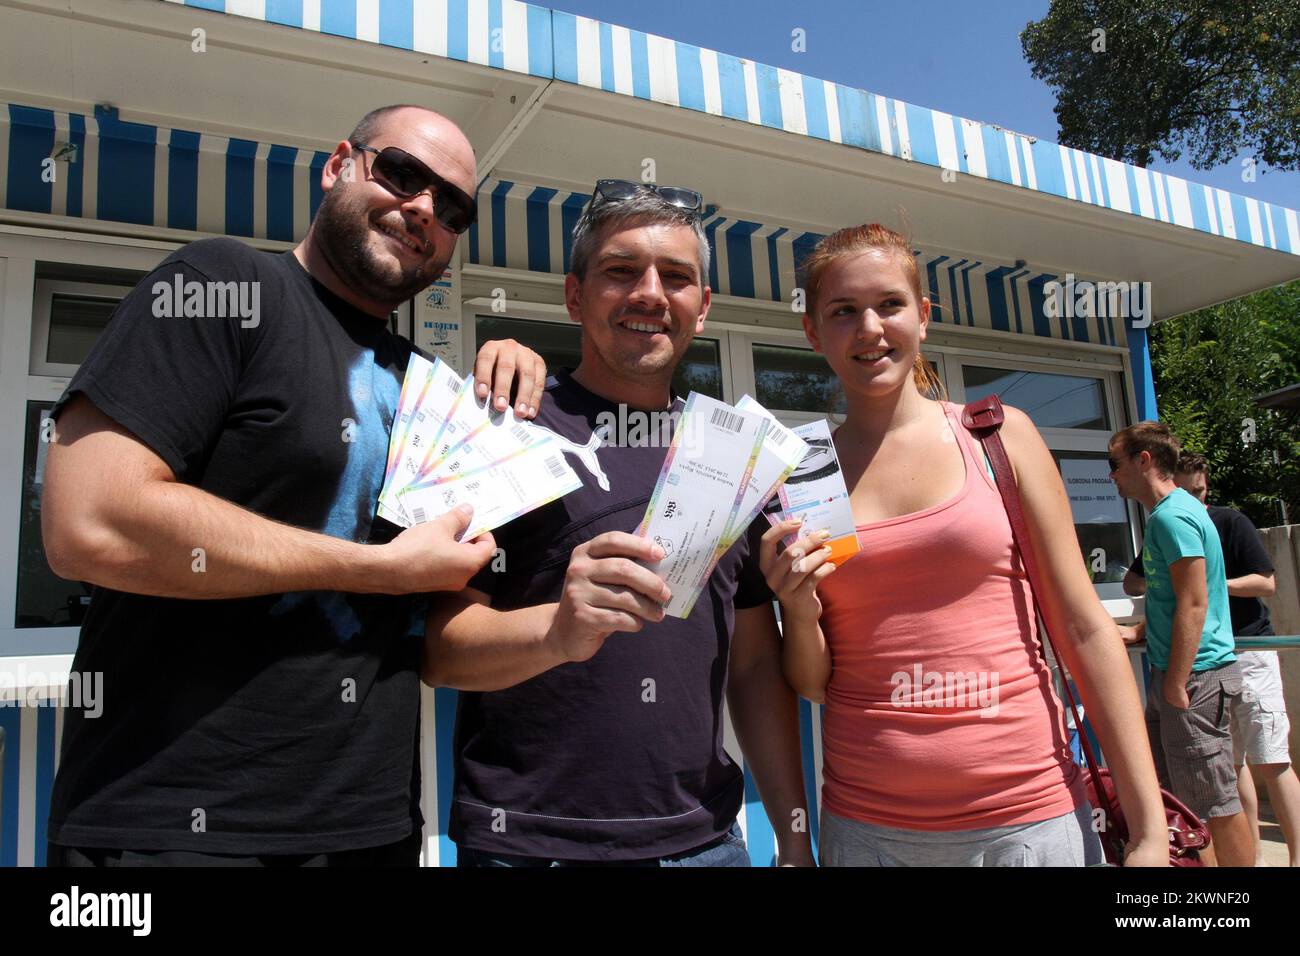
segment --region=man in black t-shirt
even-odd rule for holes
[[[655,866],[749,865],[736,819],[746,789],[741,769],[724,749],[724,700],[775,831],[780,862],[811,865],[795,698],[782,674],[772,597],[758,569],[757,542],[763,518],[721,558],[687,619],[666,618],[662,606],[671,592],[645,565],[664,557],[657,544],[633,534],[642,520],[668,450],[672,427],[663,420],[682,407],[671,391],[673,374],[705,320],[710,301],[707,243],[699,222],[700,196],[687,190],[603,180],[576,228],[565,296],[570,317],[582,326],[582,356],[576,371],[560,370],[549,382],[539,419],[581,463],[582,488],[497,530],[506,568],[479,572],[464,594],[439,600],[430,616],[425,682],[460,689],[454,754],[456,769],[449,833],[458,845],[458,864],[538,866],[609,863]]]
[[[1242,677],[1242,697],[1233,707],[1232,734],[1240,797],[1249,822],[1257,865],[1262,863],[1258,806],[1254,778],[1262,778],[1285,838],[1292,866],[1300,865],[1300,781],[1291,765],[1289,745],[1290,727],[1276,651],[1245,651],[1236,653]],[[1207,505],[1208,513],[1218,532],[1223,549],[1233,633],[1237,638],[1273,634],[1268,608],[1259,598],[1275,594],[1274,568],[1253,523],[1243,514],[1231,508]],[[1202,455],[1185,452],[1180,458],[1174,480],[1204,504],[1208,495],[1208,463]],[[1125,575],[1124,589],[1135,596],[1145,592],[1145,578],[1140,560]]]
[[[494,552],[491,535],[458,543],[469,517],[458,512],[405,532],[375,517],[395,406],[413,345],[387,330],[389,312],[440,275],[474,213],[475,167],[471,146],[451,121],[419,107],[389,107],[370,113],[328,159],[320,177],[325,196],[306,238],[291,253],[264,253],[229,238],[198,241],[176,251],[127,295],[53,411],[58,430],[47,460],[42,514],[45,548],[56,574],[96,585],[74,660],[74,675],[101,675],[100,712],[68,709],[48,825],[51,865],[415,863],[419,850],[418,672],[428,591],[460,589]],[[480,396],[493,384],[502,409],[517,365],[522,412],[538,404],[544,370],[537,356],[510,343],[486,346],[476,369]]]

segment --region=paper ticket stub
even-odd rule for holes
[[[412,355],[404,382],[390,440],[389,461],[384,485],[379,498],[378,514],[406,528],[413,522],[402,512],[398,498],[399,492],[418,477],[429,456],[429,451],[440,443],[446,424],[465,390],[465,381],[455,370],[440,360],[431,363],[417,355]]]
[[[638,534],[657,542],[666,553],[664,558],[647,566],[666,581],[673,595],[665,609],[668,616],[687,618],[721,552],[720,547],[738,511],[768,428],[768,420],[756,413],[744,411],[692,391],[679,421]]]
[[[405,491],[400,495],[401,507],[415,525],[431,520],[464,503],[472,504],[474,511],[470,525],[462,536],[465,541],[505,524],[517,517],[581,487],[581,479],[566,462],[557,442],[539,442],[503,460],[480,467],[465,469],[460,475]]]
[[[735,404],[738,409],[757,413],[768,420],[768,428],[764,436],[761,450],[743,497],[739,511],[724,543],[728,549],[745,531],[763,508],[777,493],[779,488],[794,471],[806,454],[808,446],[794,431],[784,426],[753,398],[746,394]]]
[[[557,451],[559,446],[548,431],[516,418],[513,409],[490,411],[483,416],[481,422],[474,424],[468,415],[456,415],[448,424],[434,452],[435,463],[430,470],[399,491],[399,500],[418,490],[477,476],[491,468],[508,462],[546,444],[554,445],[553,451]],[[484,401],[472,396],[460,402],[460,409]],[[567,468],[560,450],[560,464]]]
[[[823,419],[800,426],[792,431],[809,446],[801,462],[778,490],[778,495],[763,511],[773,524],[792,518],[801,518],[807,531],[829,529],[831,537],[826,543],[832,550],[830,560],[838,563],[858,552],[859,545],[848,494],[827,421]],[[785,539],[788,546],[797,536],[791,535]]]

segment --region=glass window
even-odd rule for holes
[[[512,338],[538,352],[546,362],[549,370],[561,367],[576,368],[581,358],[581,327],[574,324],[480,315],[476,322],[476,335],[479,346],[492,339]],[[673,389],[683,397],[693,390],[717,399],[723,399],[719,342],[714,339],[696,337],[673,377]]]
[[[1053,449],[1052,453],[1065,484],[1075,522],[1075,528],[1084,560],[1094,584],[1121,583],[1135,556],[1127,506],[1108,477],[1107,453]]]
[[[27,406],[23,482],[19,536],[19,557],[15,627],[80,626],[89,602],[90,585],[58,578],[48,565],[42,540],[40,512],[45,461],[49,443],[42,439],[50,433],[41,425],[52,402],[29,402]]]
[[[120,299],[55,292],[51,299],[50,324],[45,361],[52,363],[80,366],[106,326]]]
[[[1061,428],[1112,431],[1102,381],[1097,378],[1030,371],[1012,370],[963,365],[962,369],[966,401],[971,402],[996,393],[1003,402],[1025,411],[1038,428]]]
[[[834,374],[822,356],[807,348],[779,346],[755,343],[753,347],[754,375],[757,401],[771,411],[798,411],[824,415],[831,413],[843,414],[845,409],[843,392]]]

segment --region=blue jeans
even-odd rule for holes
[[[737,822],[733,822],[727,834],[717,840],[699,847],[660,858],[618,861],[553,860],[536,857],[500,855],[458,846],[457,867],[570,867],[593,866],[682,867],[750,867],[750,861],[744,839]]]

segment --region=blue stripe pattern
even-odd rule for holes
[[[59,114],[72,140],[83,146],[77,162],[56,164],[66,183],[66,216],[84,213],[80,175],[89,151],[99,150],[100,173],[95,188],[99,217],[211,233],[293,241],[299,240],[321,203],[320,173],[330,155],[319,151],[299,155],[295,147],[213,138],[222,145],[221,209],[200,208],[199,195],[212,195],[216,146],[197,133],[122,122],[109,111],[99,111],[93,131],[79,114]],[[939,255],[922,263],[937,323],[956,324],[1084,341],[1115,343],[1114,325],[1109,319],[1052,321],[1044,314],[1041,285],[1055,277],[1014,274],[1006,265],[976,263]],[[481,221],[469,231],[469,261],[539,272],[568,271],[572,229],[589,195],[571,192],[555,203],[556,191],[504,181],[487,181],[480,186]],[[784,301],[797,282],[794,268],[823,236],[714,215],[704,223],[713,254],[708,282],[717,294]],[[8,207],[37,212],[52,211],[52,184],[42,182],[43,161],[55,147],[56,116],[52,112],[9,104]],[[166,177],[166,212],[154,210],[152,178],[132,177],[127,169],[149,168]],[[1288,234],[1283,212],[1261,205],[1261,216],[1271,216],[1275,237]],[[1032,317],[1022,315],[1021,282],[1029,284]],[[1235,211],[1241,232],[1249,220],[1244,202]],[[557,231],[563,238],[563,250],[552,250],[550,236]],[[295,208],[299,195],[307,195],[308,209]],[[519,248],[512,247],[509,236],[524,237]],[[264,188],[258,195],[254,184],[263,176]],[[722,241],[725,265],[718,256]]]
[[[446,21],[432,27],[445,42],[448,59],[483,62],[470,54],[471,38],[487,46],[487,66],[615,91],[615,73],[621,66],[632,78],[631,95],[727,117],[882,153],[887,135],[891,154],[939,167],[935,123],[951,124],[957,145],[957,168],[972,175],[961,132],[963,120],[910,104],[886,99],[887,129],[881,127],[874,94],[837,85],[833,104],[828,99],[821,79],[789,73],[803,93],[803,115],[784,116],[777,68],[753,63],[757,92],[756,110],[751,115],[741,59],[721,52],[708,56],[710,76],[705,76],[706,51],[686,43],[673,42],[677,88],[652,96],[646,33],[631,29],[628,60],[622,64],[609,24],[512,0],[448,0]],[[1113,195],[1102,160],[1076,150],[1061,150],[1056,144],[978,124],[985,157],[984,178],[1079,201],[1168,221],[1154,208],[1143,214],[1131,168],[1127,166],[1122,195]],[[416,49],[414,0],[380,0],[378,43],[400,49]],[[1273,236],[1252,234],[1241,197],[1232,197],[1238,239],[1294,254],[1286,228],[1276,228],[1287,210],[1261,203],[1261,218],[1274,223]],[[355,0],[323,0],[319,32],[357,38]],[[1192,219],[1179,225],[1223,236],[1223,224],[1216,229],[1208,210],[1214,199],[1200,184],[1186,184]],[[267,0],[264,20],[303,28],[301,0]],[[228,10],[225,0],[164,0],[254,18],[256,13]],[[901,105],[907,122],[908,142],[904,143],[894,115],[894,105]],[[1027,146],[1035,169],[1037,186],[1031,187],[1021,150]],[[471,22],[486,23],[487,36],[470,38]],[[708,104],[704,91],[713,82],[719,92],[719,103]],[[519,18],[507,18],[506,11],[524,11],[522,35],[517,35]],[[590,72],[580,81],[579,63],[590,64]],[[834,109],[839,131],[836,138],[829,120]],[[591,35],[578,29],[579,23],[595,25]],[[506,47],[525,54],[506,57]],[[1168,191],[1168,176],[1156,188]]]
[[[254,230],[253,224],[254,186],[254,165],[257,143],[240,139],[231,139],[228,144],[226,170],[226,224],[228,234],[252,237]]]
[[[54,150],[55,134],[54,116],[51,111],[19,106],[10,104],[9,109],[10,136],[7,175],[6,207],[11,209],[49,214],[52,205],[53,185],[45,171],[51,168],[45,161]],[[53,172],[57,176],[57,165]]]
[[[0,768],[0,866],[13,867],[17,865],[17,841],[19,833],[18,821],[21,732],[21,710],[11,707],[0,707],[0,728],[4,733],[5,743],[3,764]],[[38,833],[36,838],[44,840],[44,833]]]
[[[147,225],[153,223],[156,138],[156,127],[120,121],[116,108],[96,106],[94,111],[99,130],[100,145],[97,192],[98,202],[98,218]]]
[[[1043,299],[1044,285],[1058,277],[1005,265],[918,251],[924,293],[931,298],[934,323],[1033,335],[1075,341],[1116,345],[1113,317],[1048,317]],[[584,192],[557,193],[556,189],[503,180],[486,180],[480,187],[481,220],[469,232],[469,263],[556,273],[569,271],[572,229],[590,196]],[[796,285],[796,267],[823,236],[715,214],[702,223],[712,252],[708,281],[714,293],[786,303]],[[552,236],[559,232],[564,247],[554,249]],[[517,237],[512,245],[506,237]]]
[[[181,130],[171,130],[168,148],[168,228],[198,230],[197,207],[199,191],[198,161],[201,138],[199,134]]]

